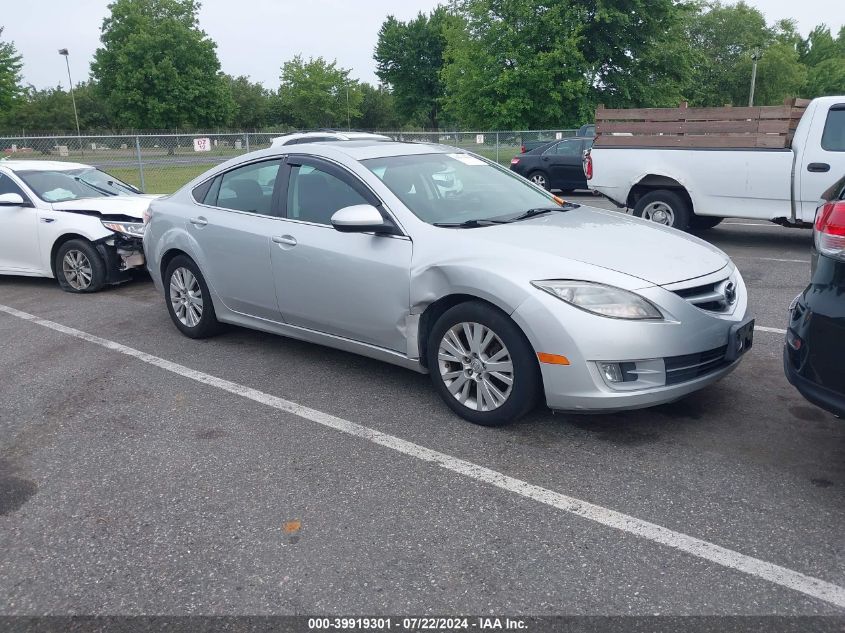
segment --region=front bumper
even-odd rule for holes
[[[577,412],[608,412],[643,408],[674,401],[716,382],[735,370],[741,359],[733,347],[733,338],[739,326],[749,322],[745,287],[740,278],[741,291],[733,312],[727,315],[710,313],[695,307],[674,293],[657,286],[636,291],[662,308],[669,318],[663,321],[635,321],[605,318],[581,311],[545,293],[534,295],[519,306],[512,316],[525,333],[536,352],[566,356],[570,365],[540,364],[546,403],[552,409]],[[602,362],[621,363],[658,369],[659,382],[639,388],[640,382],[610,384],[599,370]]]
[[[131,278],[130,271],[134,269],[144,269],[146,261],[144,254],[142,239],[118,234],[101,239],[94,243],[106,265],[106,283],[113,284],[124,282]]]

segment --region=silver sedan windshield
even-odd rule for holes
[[[420,219],[431,224],[455,224],[512,217],[534,208],[556,206],[555,198],[507,170],[472,155],[461,153],[433,153],[376,158],[360,161],[371,171]]]

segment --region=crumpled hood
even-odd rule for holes
[[[576,209],[551,213],[511,224],[471,229],[458,230],[462,238],[472,239],[480,247],[485,247],[504,255],[511,254],[521,260],[542,254],[551,255],[600,267],[635,277],[655,285],[664,285],[703,276],[724,268],[730,261],[726,254],[704,241],[691,235],[617,212],[582,206]]]
[[[53,209],[59,211],[94,211],[104,215],[126,215],[141,220],[145,211],[155,197],[151,196],[107,196],[109,197],[86,198],[52,203]]]

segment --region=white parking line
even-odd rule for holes
[[[577,516],[684,552],[724,567],[736,570],[824,601],[845,609],[845,588],[837,585],[709,542],[623,513],[531,484],[496,471],[335,416],[232,382],[210,375],[112,341],[0,304],[0,311],[10,315],[76,338],[132,357],[180,376],[294,415],[423,461],[431,462],[456,473]]]
[[[755,331],[756,331],[785,335],[787,330],[783,329],[776,328],[761,326],[755,326]]]
[[[793,263],[797,263],[807,265],[811,263],[809,260],[795,259],[770,258],[766,257],[745,256],[731,256],[731,259],[741,259],[757,261],[769,261],[774,262]]]

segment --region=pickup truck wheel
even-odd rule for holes
[[[550,190],[550,184],[548,178],[544,172],[540,171],[535,171],[528,175],[528,178],[530,181],[546,190]]]
[[[713,228],[722,222],[725,218],[712,216],[696,216],[692,218],[691,226],[691,230],[696,231],[701,231]]]
[[[689,229],[692,215],[687,203],[682,197],[672,191],[664,189],[650,192],[640,198],[634,208],[634,215],[653,222],[685,231]]]
[[[57,280],[63,291],[74,293],[90,293],[98,291],[104,286],[106,279],[106,268],[105,263],[93,244],[86,240],[80,239],[72,239],[61,245],[56,253],[54,266]]]

